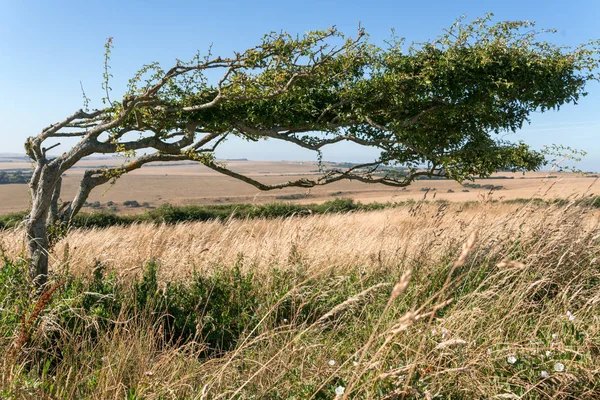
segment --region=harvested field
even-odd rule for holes
[[[112,207],[121,213],[139,213],[143,209],[123,207],[122,203],[128,200],[136,200],[139,204],[146,203],[153,208],[166,202],[175,205],[249,203],[258,204],[276,201],[289,201],[301,203],[317,203],[326,201],[335,197],[350,198],[363,202],[393,202],[422,199],[429,187],[428,197],[456,202],[477,201],[489,194],[490,189],[465,187],[453,181],[443,180],[420,180],[406,188],[396,188],[382,185],[345,181],[310,189],[289,188],[267,192],[261,191],[248,184],[223,175],[196,164],[147,166],[124,176],[113,185],[100,186],[93,191],[88,199],[90,203],[99,202],[104,209],[109,201],[115,203]],[[568,173],[537,172],[524,174],[506,173],[495,174],[492,179],[482,179],[474,182],[479,185],[503,186],[492,195],[497,199],[507,199],[541,197],[546,198],[564,198],[581,193],[600,193],[597,178]],[[276,183],[306,176],[317,176],[318,164],[310,162],[284,162],[228,161],[228,166],[235,171],[248,175],[265,183]],[[29,202],[28,187],[23,184],[0,185],[0,214],[25,210]],[[63,200],[68,201],[74,196],[85,167],[104,165],[116,165],[117,161],[113,159],[86,160],[66,174],[63,180]],[[29,167],[26,163],[0,163],[1,168]],[[83,211],[93,211],[89,207]]]

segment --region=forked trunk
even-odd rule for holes
[[[57,192],[61,189],[56,187],[60,180],[58,169],[45,165],[40,168],[39,175],[35,174],[30,185],[32,201],[32,208],[25,225],[26,231],[30,264],[29,265],[29,275],[38,288],[46,283],[48,275],[49,246],[48,233],[48,224],[53,218],[53,216],[49,218],[53,199],[58,200]]]

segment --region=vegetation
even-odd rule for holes
[[[294,200],[310,198],[312,197],[312,195],[299,193],[299,194],[280,195],[275,197],[278,200]]]
[[[128,200],[123,202],[123,205],[126,207],[134,208],[141,207],[139,203],[135,200]]]
[[[389,203],[367,203],[357,202],[350,198],[335,198],[337,199],[317,204],[271,203],[254,205],[250,204],[233,204],[194,206],[176,206],[166,203],[160,206],[136,215],[118,214],[109,209],[91,213],[79,213],[72,221],[72,228],[103,228],[113,226],[125,226],[138,223],[171,224],[182,222],[207,221],[225,221],[233,219],[249,219],[264,218],[268,219],[306,216],[322,214],[380,210],[384,209],[410,207],[418,203],[413,200]],[[570,201],[559,198],[549,200],[540,198],[527,199],[521,198],[506,200],[489,200],[490,203],[515,204],[533,203],[539,205],[553,205],[558,207],[573,206],[600,208],[600,199],[594,196],[574,201]],[[0,229],[13,228],[21,226],[28,213],[23,212],[0,215]],[[445,204],[445,200],[435,200],[432,204]],[[423,200],[418,204],[429,204],[428,200]],[[463,202],[465,206],[476,202]],[[467,188],[461,192],[470,192]],[[450,188],[447,193],[453,193]]]
[[[496,134],[521,128],[531,113],[555,109],[584,97],[586,82],[598,79],[598,53],[593,42],[573,49],[542,41],[543,31],[536,31],[531,22],[491,22],[492,15],[469,23],[458,21],[432,42],[406,44],[394,36],[381,48],[369,42],[362,28],[354,39],[346,37],[334,29],[310,32],[296,37],[283,32],[267,34],[257,46],[227,57],[198,55],[188,62],[179,61],[166,71],[157,62],[145,66],[132,78],[121,100],[111,98],[109,64],[112,39],[106,43],[103,109],[88,110],[89,100],[84,94],[85,110],[79,110],[28,139],[25,148],[35,167],[31,180],[32,209],[26,223],[32,277],[42,285],[47,274],[48,230],[60,231],[77,215],[92,189],[152,162],[172,162],[193,161],[267,191],[291,186],[308,188],[347,179],[405,187],[421,176],[450,178],[459,181],[492,174],[498,170],[536,170],[546,162],[543,155],[524,144],[500,140]],[[213,152],[231,135],[254,141],[266,139],[283,141],[318,152],[325,146],[345,141],[381,150],[373,161],[346,168],[326,169],[316,178],[305,177],[271,186],[229,169],[225,164],[216,162]],[[96,154],[124,154],[126,161],[119,167],[86,170],[73,201],[60,208],[61,176],[83,157]],[[59,145],[46,146],[47,141],[63,137],[76,138],[79,142],[56,158],[47,157],[46,152]],[[222,75],[217,82],[209,80],[208,72]],[[148,155],[135,153],[149,148]]]
[[[494,191],[505,189],[505,187],[501,185],[484,184],[468,183],[464,183],[461,185],[467,188],[478,189],[496,190]]]
[[[16,170],[8,170],[0,171],[0,184],[24,184],[28,183],[28,182],[31,177],[31,171],[25,170],[25,171],[18,169]]]
[[[271,218],[282,218],[294,216],[305,216],[313,214],[320,214],[344,212],[374,210],[411,204],[415,202],[389,203],[385,204],[379,203],[370,203],[366,204],[349,199],[337,199],[318,204],[269,203],[260,205],[238,204],[195,206],[174,206],[166,203],[154,209],[135,215],[125,215],[108,212],[80,213],[72,220],[72,227],[77,228],[106,227],[116,225],[127,225],[144,222],[157,223],[174,223],[181,222],[238,219]],[[0,228],[9,228],[18,226],[28,214],[26,211],[19,213],[12,213],[0,216]]]
[[[588,222],[598,213],[592,208],[551,206],[529,202],[516,204],[442,205],[419,203],[399,209],[285,219],[175,224],[161,229],[144,225],[71,233],[56,247],[58,259],[44,295],[36,297],[27,269],[7,230],[0,236],[5,249],[0,269],[0,346],[8,350],[0,363],[0,391],[2,398],[213,398],[217,396],[240,398],[453,398],[595,399],[600,395],[598,363],[600,355],[600,314],[597,303],[599,245],[597,225]],[[99,261],[100,252],[84,243],[105,243],[131,241],[152,249],[157,256],[142,263],[129,258],[134,253],[146,254],[131,243],[109,251],[107,261]],[[191,271],[186,266],[196,241],[211,243],[209,251],[198,255]],[[188,249],[171,253],[173,244]],[[471,221],[465,233],[464,221]]]

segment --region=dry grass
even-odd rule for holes
[[[472,205],[423,205],[372,212],[283,219],[180,224],[173,226],[144,225],[72,232],[54,248],[54,270],[62,270],[67,252],[71,272],[84,275],[98,261],[110,265],[123,280],[131,279],[151,257],[159,260],[161,281],[186,281],[193,270],[209,274],[219,265],[229,266],[237,262],[244,271],[253,271],[265,292],[274,286],[273,270],[302,275],[286,293],[271,293],[272,300],[262,305],[259,324],[244,334],[235,349],[216,358],[206,359],[200,355],[207,344],[201,341],[177,347],[162,342],[162,328],[145,320],[121,321],[118,329],[96,342],[63,338],[64,358],[54,373],[54,397],[71,398],[86,392],[85,386],[93,377],[94,389],[89,398],[281,398],[491,398],[600,399],[600,282],[599,213],[591,208],[495,204]],[[336,299],[330,308],[308,320],[296,317],[273,324],[274,315],[290,297],[298,304],[309,304],[316,299]],[[0,365],[1,383],[13,393],[41,393],[25,388],[22,377],[27,357],[17,363]],[[18,257],[22,232],[16,231],[0,232],[0,242],[10,258]],[[346,294],[347,283],[353,279],[359,284]],[[80,360],[76,354],[85,354],[90,360]]]
[[[472,231],[481,232],[480,243],[484,243],[491,253],[513,237],[535,234],[542,226],[547,233],[552,228],[558,234],[576,222],[583,233],[597,228],[600,212],[575,210],[565,212],[564,208],[546,209],[542,207],[491,203],[486,205],[440,204],[423,204],[381,211],[269,220],[231,220],[227,222],[197,222],[155,226],[150,224],[122,227],[73,231],[55,247],[53,254],[54,267],[58,268],[63,262],[63,254],[68,251],[71,266],[79,273],[99,262],[112,266],[121,274],[130,274],[139,270],[149,259],[154,258],[160,262],[165,278],[185,277],[193,270],[206,271],[218,264],[230,265],[242,254],[253,271],[296,265],[289,262],[290,257],[301,257],[306,267],[316,271],[333,270],[337,273],[343,273],[358,266],[367,270],[383,266],[406,262],[425,256],[434,263],[447,253],[447,249],[462,243]],[[11,258],[23,251],[22,233],[18,230],[0,233],[0,243]],[[563,240],[560,236],[548,233],[548,240]],[[574,213],[582,214],[578,220],[565,220]]]

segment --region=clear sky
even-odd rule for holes
[[[593,39],[600,39],[600,0],[438,0],[418,1],[382,0],[359,1],[351,0],[269,1],[264,0],[242,1],[225,0],[201,1],[112,1],[54,1],[0,0],[0,153],[23,153],[22,144],[28,136],[36,134],[44,127],[63,118],[82,106],[80,80],[94,106],[100,106],[103,54],[103,47],[107,37],[114,37],[114,50],[112,56],[113,98],[122,95],[127,81],[142,64],[158,60],[168,69],[176,58],[191,59],[197,50],[204,51],[212,44],[214,53],[226,56],[255,45],[263,34],[272,30],[299,33],[335,25],[342,31],[352,35],[360,22],[378,45],[389,37],[391,28],[408,41],[423,41],[434,38],[464,13],[470,20],[493,11],[497,20],[512,19],[536,21],[539,28],[555,28],[559,31],[550,40],[561,44],[573,45]],[[587,170],[600,170],[600,84],[595,83],[588,86],[589,95],[576,106],[566,106],[559,111],[533,115],[531,125],[505,138],[525,141],[538,148],[546,144],[562,144],[588,151],[589,155],[580,166]],[[253,144],[231,141],[217,155],[223,158],[244,158],[266,160],[315,160],[316,155],[285,144]],[[373,154],[349,145],[324,151],[325,160],[348,161],[367,161]]]

